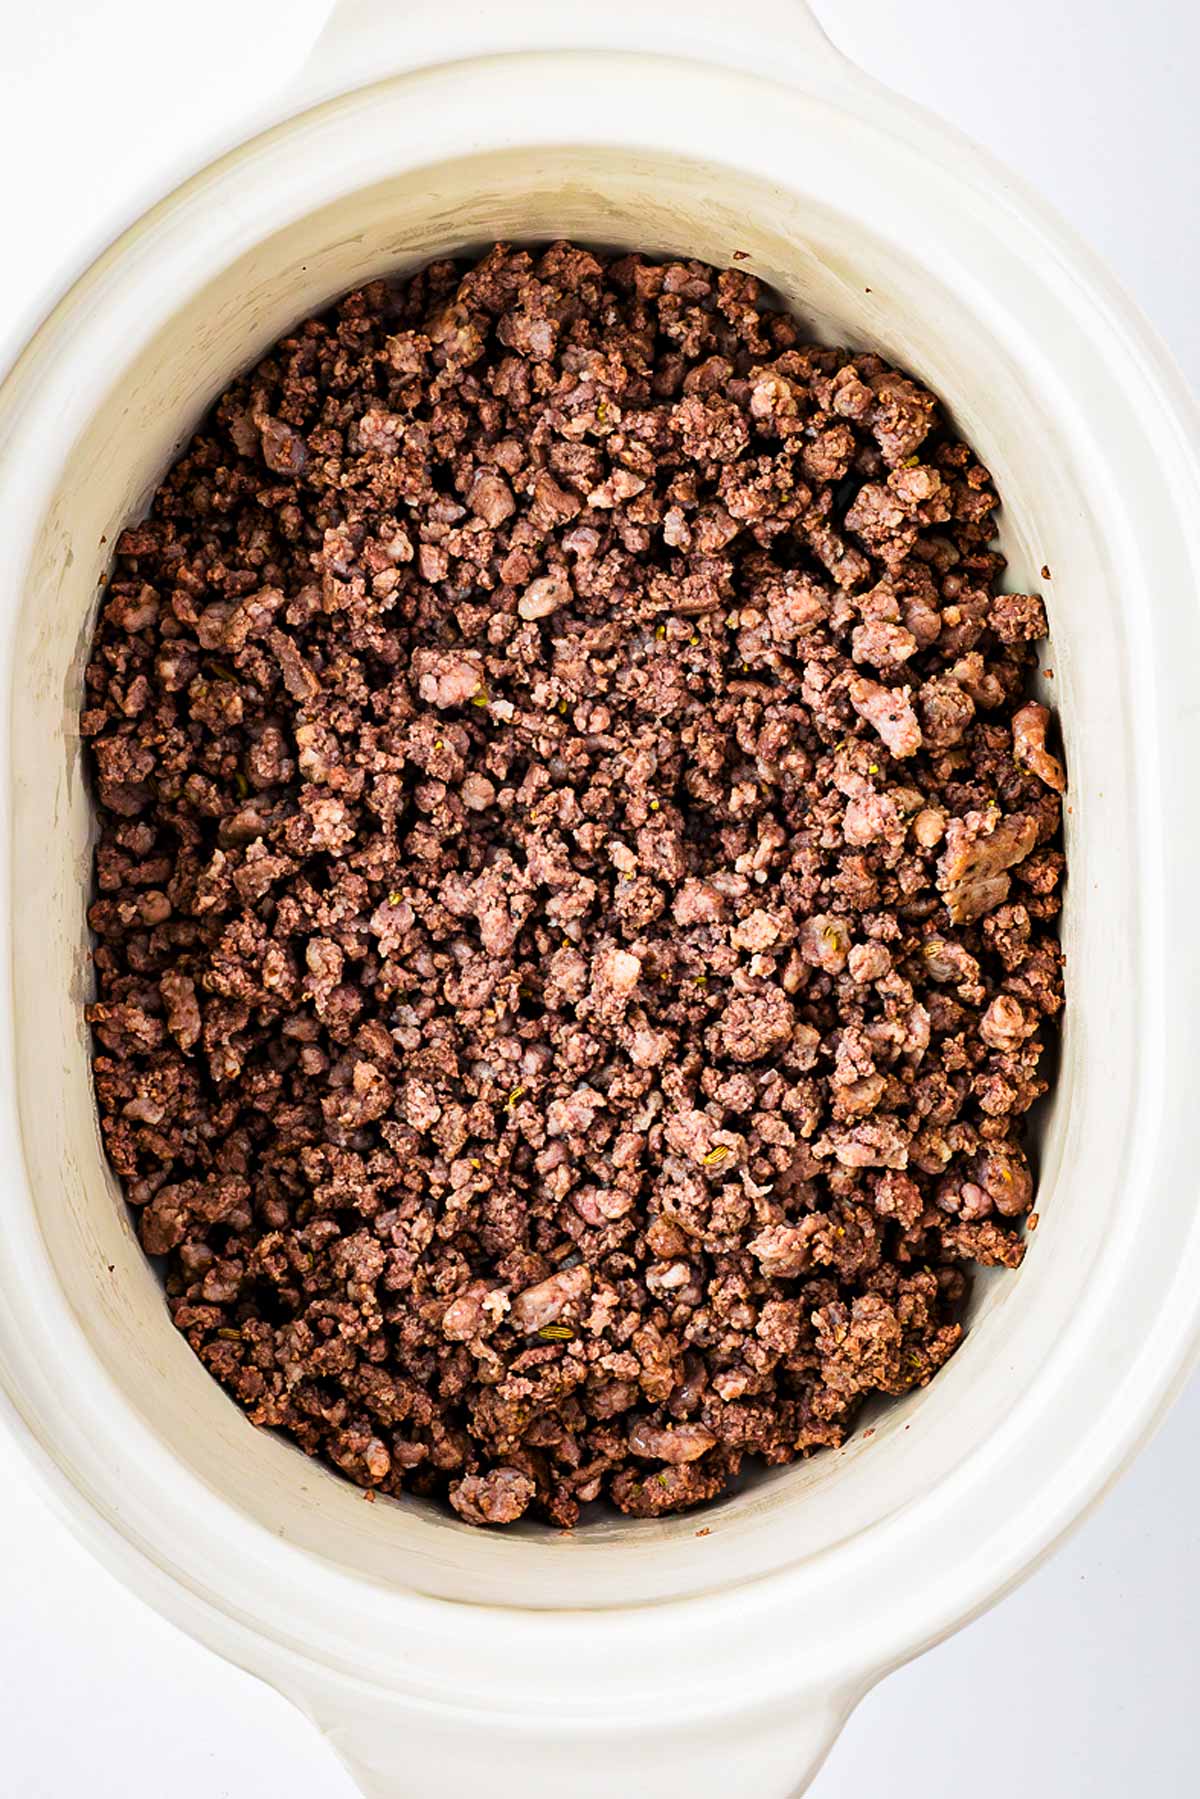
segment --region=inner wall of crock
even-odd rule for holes
[[[1131,803],[1122,749],[1128,713],[1114,585],[1088,497],[1086,447],[1071,443],[1023,349],[961,299],[913,252],[805,197],[723,167],[567,147],[462,160],[372,186],[284,226],[210,278],[112,368],[112,390],[69,455],[42,533],[23,616],[17,745],[19,814],[38,830],[39,854],[18,876],[19,1068],[39,1223],[57,1275],[91,1348],[132,1409],[204,1485],[271,1531],[372,1577],[458,1598],[527,1604],[620,1603],[709,1584],[827,1549],[916,1497],[982,1443],[1014,1404],[1069,1317],[1104,1227],[1096,1177],[1118,1167],[1122,1107],[1097,1101],[1107,1057],[1118,1080],[1124,951],[1107,901],[1115,843],[1087,827],[1100,792],[1107,833]],[[1041,1118],[1041,1225],[1021,1273],[983,1272],[977,1282],[966,1344],[926,1392],[875,1410],[842,1451],[748,1479],[740,1492],[697,1516],[642,1522],[603,1516],[567,1538],[533,1525],[502,1535],[473,1531],[419,1501],[363,1504],[360,1492],[278,1439],[253,1429],[176,1334],[98,1143],[81,1010],[89,988],[86,924],[91,826],[76,724],[82,673],[98,593],[120,525],[139,512],[206,407],[230,379],[299,318],[360,281],[504,238],[535,243],[556,237],[728,263],[737,251],[820,338],[879,349],[938,390],[995,474],[1006,502],[1001,527],[1012,587],[1046,591],[1054,632],[1052,697],[1064,710],[1073,781],[1073,875],[1066,924],[1073,998],[1057,1097]],[[1097,989],[1087,977],[1107,959],[1111,973]],[[1075,675],[1086,646],[1087,682]]]

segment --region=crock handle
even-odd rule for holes
[[[777,80],[792,80],[806,87],[840,85],[852,68],[832,45],[805,0],[603,0],[603,4],[587,5],[566,0],[363,0],[335,0],[325,26],[288,91],[296,110],[409,70],[484,55],[521,52],[603,50],[672,56],[740,68]]]
[[[716,1718],[630,1729],[617,1720],[578,1728],[549,1714],[538,1718],[536,1670],[531,1669],[531,1717],[519,1724],[384,1698],[376,1692],[322,1699],[307,1707],[367,1799],[422,1799],[434,1792],[442,1799],[476,1799],[483,1793],[498,1799],[615,1799],[615,1795],[688,1794],[690,1799],[727,1799],[731,1793],[751,1799],[795,1799],[807,1791],[858,1696],[828,1695],[799,1702],[780,1715],[729,1720]]]

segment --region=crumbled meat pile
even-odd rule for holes
[[[567,1527],[597,1497],[644,1517],[717,1496],[749,1455],[777,1465],[843,1440],[866,1396],[923,1386],[956,1348],[971,1262],[1018,1265],[1034,1188],[1021,1134],[1064,983],[1058,941],[1061,766],[1025,685],[1047,620],[1037,597],[999,592],[992,481],[926,391],[876,357],[806,344],[794,319],[765,309],[753,275],[555,245],[540,255],[499,245],[472,268],[440,261],[401,284],[376,282],[299,327],[224,395],[156,495],[149,520],[122,533],[92,652],[83,718],[97,789],[95,1080],[105,1140],[151,1255],[163,1256],[173,1322],[257,1424],[280,1429],[365,1488],[438,1497],[475,1525],[537,1516]]]

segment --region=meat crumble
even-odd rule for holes
[[[780,1465],[843,1441],[865,1399],[923,1387],[959,1345],[972,1264],[1019,1265],[1035,1185],[1022,1134],[1064,988],[1059,943],[1063,766],[1028,680],[1047,619],[1038,596],[1000,592],[993,481],[926,389],[876,356],[806,343],[798,321],[767,306],[753,274],[554,245],[540,253],[498,245],[473,266],[443,260],[400,282],[376,281],[299,326],[222,396],[117,551],[91,651],[83,713],[96,791],[94,1079],[105,1143],[180,1333],[256,1424],[277,1429],[366,1489],[429,1496],[478,1526],[534,1517],[567,1527],[596,1499],[638,1516],[675,1512],[720,1495],[749,1458]]]

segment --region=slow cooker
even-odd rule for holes
[[[845,63],[798,0],[491,5],[341,0],[298,80],[228,134],[223,152],[139,219],[69,290],[18,356],[0,393],[0,533],[4,730],[4,1204],[0,1214],[0,1373],[5,1415],[60,1510],[108,1567],[182,1627],[283,1691],[328,1734],[367,1794],[494,1792],[543,1799],[664,1791],[777,1799],[803,1790],[850,1710],[872,1683],[998,1598],[1051,1550],[1142,1444],[1186,1374],[1200,1334],[1200,1248],[1192,1088],[1200,1054],[1197,830],[1200,466],[1196,420],[1180,379],[1136,311],[1058,220],[982,153]],[[1020,1273],[982,1273],[964,1346],[929,1388],[864,1419],[843,1450],[761,1476],[700,1517],[478,1532],[417,1502],[376,1502],[243,1418],[176,1335],[101,1150],[87,1068],[89,810],[77,718],[86,649],[113,545],[214,397],[290,325],[355,283],[494,242],[562,237],[750,268],[821,337],[876,349],[935,388],[997,478],[1012,586],[1044,592],[1053,626],[1043,682],[1062,718],[1072,776],[1066,819],[1071,875],[1064,929],[1070,999],[1056,1093],[1039,1129],[1039,1225]]]

